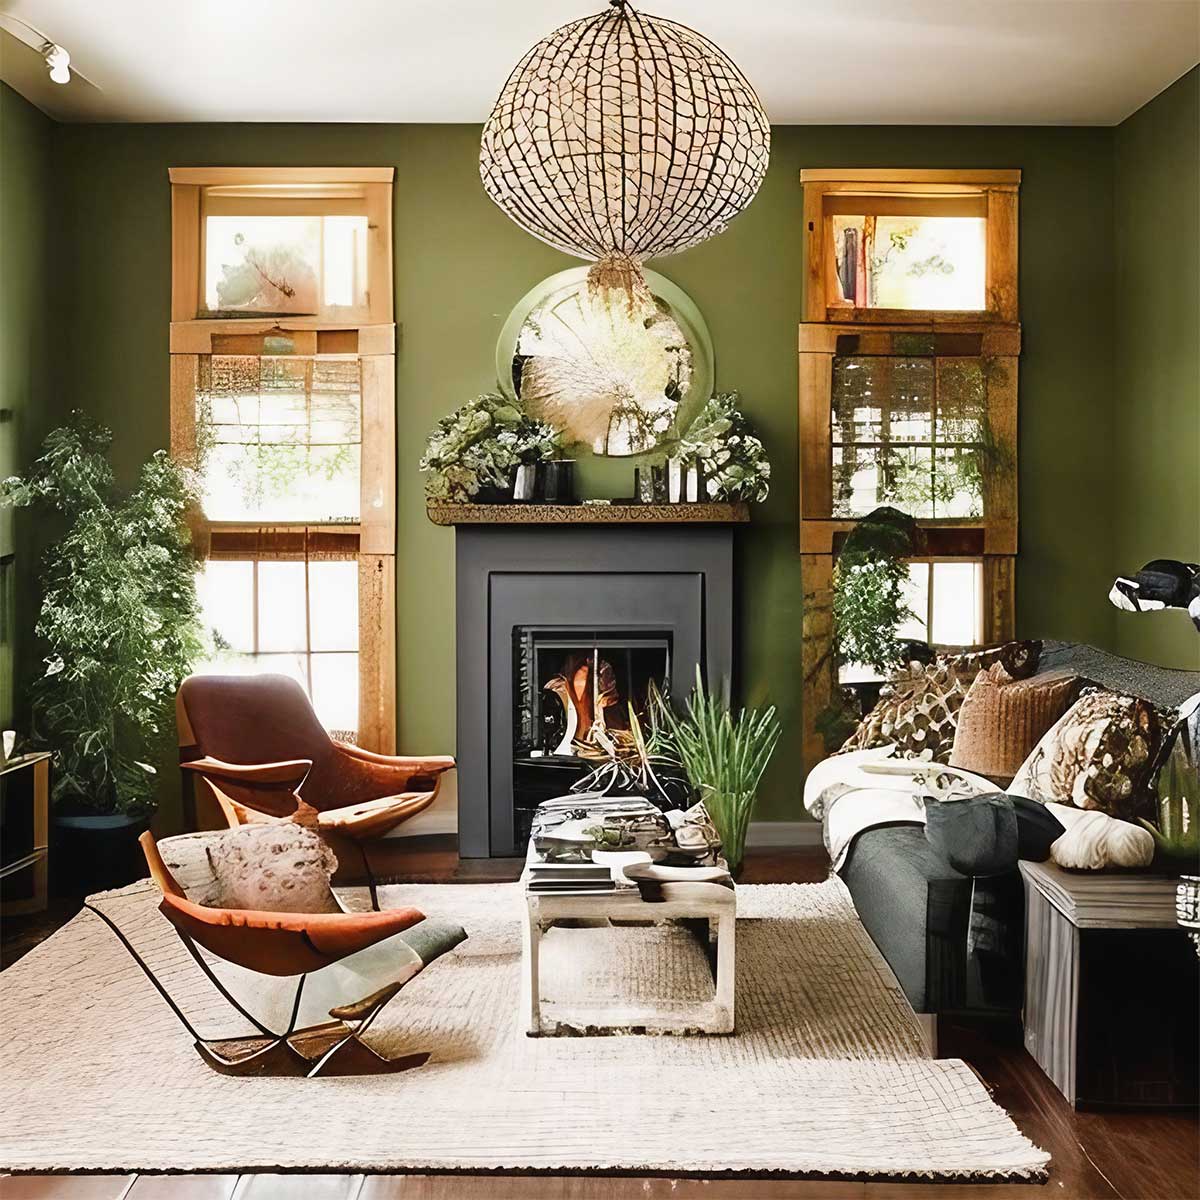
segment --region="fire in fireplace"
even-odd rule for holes
[[[646,718],[651,684],[666,691],[671,674],[671,633],[662,631],[544,628],[524,626],[513,629],[513,796],[517,845],[524,844],[536,804],[567,793],[630,730],[630,706],[641,721]]]

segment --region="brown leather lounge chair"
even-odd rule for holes
[[[444,772],[456,765],[449,756],[417,757],[383,756],[332,739],[320,724],[303,689],[295,680],[279,674],[240,676],[194,675],[183,681],[176,700],[181,766],[202,775],[213,791],[231,827],[257,819],[291,817],[297,810],[299,796],[317,812],[318,830],[336,846],[341,838],[354,843],[361,854],[374,907],[378,907],[376,884],[364,846],[430,806],[436,798]]]
[[[115,922],[91,899],[85,905],[111,928],[193,1038],[198,1053],[211,1068],[225,1074],[335,1075],[399,1071],[425,1064],[428,1052],[387,1059],[361,1040],[383,1008],[425,966],[466,938],[465,930],[451,922],[428,920],[415,908],[357,913],[339,911],[310,914],[215,908],[189,901],[159,852],[153,836],[147,831],[140,839],[152,876],[162,892],[159,910],[172,925],[194,961],[225,1000],[257,1031],[257,1036],[206,1039],[198,1031]],[[299,977],[286,1027],[278,1032],[258,1018],[233,994],[234,981],[262,976]],[[331,1019],[296,1028],[303,1000],[309,1011]],[[201,950],[247,974],[222,976]],[[347,968],[331,977],[321,969],[345,962]],[[310,977],[318,981],[304,995]],[[336,995],[348,986],[356,994]]]

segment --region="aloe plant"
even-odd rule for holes
[[[735,716],[730,708],[727,681],[716,695],[707,689],[697,667],[695,686],[682,717],[663,701],[656,706],[656,714],[693,786],[700,792],[705,808],[721,839],[723,853],[730,870],[735,874],[740,870],[744,856],[745,840],[760,781],[782,733],[774,705],[763,709],[741,709]]]

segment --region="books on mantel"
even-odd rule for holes
[[[561,863],[535,862],[528,865],[529,880],[527,889],[531,892],[606,892],[616,889],[611,867],[593,863]]]

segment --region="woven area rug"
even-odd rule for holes
[[[739,890],[737,1033],[729,1037],[526,1038],[519,1024],[522,899],[517,885],[402,885],[383,889],[384,905],[410,904],[465,925],[469,939],[414,980],[382,1014],[372,1040],[390,1053],[432,1051],[428,1065],[399,1075],[308,1080],[222,1077],[203,1065],[182,1028],[106,926],[86,911],[0,976],[0,1010],[5,1026],[0,1057],[0,1170],[220,1171],[312,1169],[358,1171],[529,1169],[547,1171],[613,1170],[691,1175],[774,1172],[817,1176],[1041,1179],[1049,1158],[1019,1132],[966,1063],[925,1058],[915,1022],[894,979],[859,923],[843,885],[835,878],[821,884],[744,886]],[[708,981],[697,943],[666,925],[627,929],[552,930],[543,943],[543,993],[561,1003],[698,989]],[[204,1033],[236,1034],[221,1003],[156,909],[156,892],[146,881],[98,900],[152,963]]]

